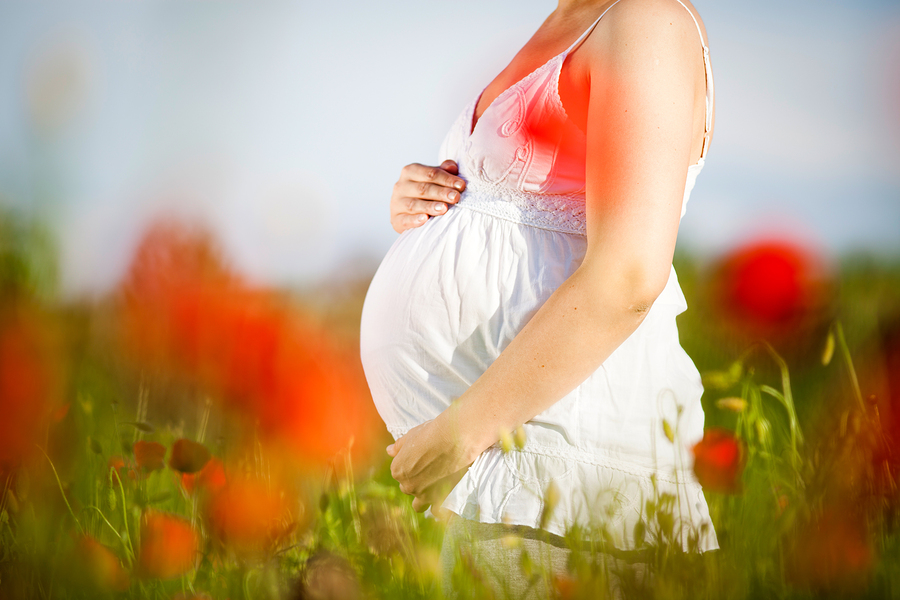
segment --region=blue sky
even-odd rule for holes
[[[398,1],[389,3],[136,1],[128,2],[3,2],[0,6],[0,203],[41,211],[59,234],[65,291],[71,295],[101,293],[116,283],[143,226],[162,213],[203,221],[216,231],[237,266],[255,280],[280,285],[305,285],[357,265],[364,269],[376,264],[396,237],[387,220],[387,201],[403,164],[434,161],[443,135],[460,110],[508,62],[556,4],[531,0]],[[775,230],[801,236],[832,253],[858,249],[897,256],[900,242],[900,3],[883,1],[696,0],[709,32],[717,95],[717,132],[681,227],[679,245],[707,256],[748,238]],[[58,72],[68,74],[68,87],[46,84]]]

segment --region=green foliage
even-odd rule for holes
[[[415,512],[390,475],[388,458],[360,474],[346,455],[336,458],[327,470],[301,482],[308,519],[266,551],[248,558],[225,552],[211,539],[201,497],[187,493],[179,475],[168,467],[145,473],[134,462],[134,442],[153,439],[170,448],[177,437],[205,440],[215,457],[234,451],[228,422],[209,414],[209,403],[181,401],[192,394],[151,373],[137,376],[120,365],[102,334],[106,308],[100,306],[62,308],[60,316],[70,341],[67,358],[69,412],[53,430],[34,461],[15,470],[0,470],[0,599],[173,598],[178,594],[237,599],[279,599],[325,597],[412,599],[442,597],[440,553],[444,526]],[[609,557],[608,532],[571,530],[564,540],[571,550],[565,577],[550,573],[547,557],[522,551],[516,568],[560,598],[607,598],[612,580],[619,583],[622,597],[672,599],[857,597],[872,598],[900,597],[900,537],[896,532],[898,492],[880,474],[890,466],[878,462],[886,435],[875,403],[868,402],[870,383],[851,361],[878,331],[878,319],[900,295],[900,269],[856,262],[842,272],[840,321],[833,321],[806,347],[786,357],[767,342],[740,347],[711,334],[704,315],[690,310],[680,319],[681,341],[704,374],[706,423],[730,429],[746,444],[746,461],[740,494],[706,493],[720,549],[704,553],[682,551],[677,499],[663,492],[645,500],[633,535],[648,569],[640,577]],[[56,274],[48,244],[39,230],[0,220],[0,276],[4,292],[34,299],[52,294]],[[199,530],[201,542],[192,569],[168,581],[138,576],[142,515],[151,510],[182,516]],[[78,539],[86,534],[107,548],[130,579],[122,591],[99,589],[78,560]],[[464,554],[448,576],[464,598],[504,597],[485,582],[485,565]],[[699,267],[680,258],[679,276],[689,300],[700,293]],[[824,546],[844,561],[828,572],[817,570]],[[859,537],[834,519],[843,509],[859,520]],[[677,423],[664,423],[666,437],[679,444]],[[257,475],[265,474],[264,461],[240,463]],[[155,402],[161,395],[170,400],[165,412]],[[523,446],[517,431],[508,450]]]

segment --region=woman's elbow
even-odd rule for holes
[[[667,285],[671,268],[670,263],[665,269],[660,266],[652,267],[646,264],[633,264],[631,265],[620,265],[618,269],[607,271],[607,276],[603,277],[605,289],[615,298],[615,302],[629,313],[642,317],[648,313],[653,304],[663,291]]]
[[[665,287],[665,281],[660,283],[658,279],[649,279],[632,288],[627,301],[627,305],[630,311],[639,315],[646,315],[649,311],[653,304],[660,295]]]

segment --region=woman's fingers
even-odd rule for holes
[[[456,162],[448,159],[443,162],[440,166],[442,169],[454,175],[458,175],[458,166]]]
[[[427,214],[414,215],[404,214],[399,214],[391,217],[391,224],[397,233],[401,233],[407,230],[420,226],[426,222],[428,218]]]
[[[448,511],[440,507],[450,492],[466,472],[467,467],[436,482],[414,497],[412,504],[413,509],[421,513],[431,505],[433,514],[440,519],[448,517]]]
[[[423,200],[414,198],[404,198],[400,201],[405,203],[407,207],[405,212],[408,214],[425,214],[435,216],[446,213],[448,202]],[[458,197],[450,203],[455,203],[458,199]]]
[[[449,204],[455,204],[460,198],[460,194],[466,188],[465,180],[457,176],[459,167],[453,160],[446,160],[438,167],[422,165],[415,162],[402,168],[400,178],[394,186],[390,204],[391,224],[398,233],[422,225],[429,216],[438,216],[446,213]]]
[[[401,179],[395,184],[393,193],[396,198],[402,201],[427,200],[454,203],[459,200],[460,194],[459,189],[425,181],[405,180]],[[416,205],[412,205],[408,208],[414,209]]]
[[[406,180],[422,183],[430,183],[460,191],[465,190],[465,180],[457,176],[458,168],[454,161],[447,160],[440,166],[428,166],[417,163],[413,163],[406,166],[401,170],[400,182]]]
[[[387,446],[386,451],[389,456],[394,457],[396,456],[402,446],[403,441],[403,437],[397,439],[394,443]]]

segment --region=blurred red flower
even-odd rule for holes
[[[136,463],[138,467],[146,471],[152,471],[161,469],[165,466],[164,459],[166,451],[165,446],[158,442],[146,441],[141,440],[134,443],[133,448]]]
[[[693,469],[698,481],[706,490],[733,494],[741,491],[741,477],[744,465],[744,450],[742,442],[736,439],[730,431],[717,428],[705,429],[703,439],[693,446],[694,465]]]
[[[130,586],[130,580],[128,574],[123,568],[117,556],[108,548],[90,536],[84,535],[76,540],[76,560],[83,569],[81,572],[93,586],[102,591],[126,591]]]
[[[0,306],[0,416],[0,472],[14,468],[35,452],[36,447],[46,435],[46,430],[53,413],[59,413],[60,362],[58,349],[51,327],[35,310],[20,305]]]
[[[882,325],[880,344],[886,381],[885,400],[879,403],[881,435],[879,444],[873,456],[873,461],[877,475],[878,488],[886,498],[892,510],[900,510],[900,455],[900,314]]]
[[[153,511],[149,511],[142,516],[141,533],[137,570],[142,577],[162,579],[169,579],[180,576],[193,568],[198,548],[198,536],[188,521],[171,514]]]
[[[724,257],[715,270],[712,293],[715,306],[730,328],[750,337],[760,337],[776,340],[786,339],[799,330],[811,326],[822,319],[824,310],[830,300],[829,293],[830,281],[822,260],[812,252],[795,243],[781,240],[755,242],[737,249]]]
[[[578,583],[576,579],[565,573],[560,573],[553,576],[552,581],[552,588],[554,592],[554,598],[561,600],[569,600],[577,597],[578,587]]]
[[[169,461],[169,467],[177,471],[184,473],[195,473],[201,470],[207,463],[210,459],[211,455],[207,448],[201,444],[192,441],[187,439],[178,439],[173,443],[171,455]]]
[[[117,485],[120,480],[121,482],[121,474],[127,465],[121,456],[113,456],[109,458],[108,465],[110,473],[110,480],[113,485]]]
[[[269,291],[252,288],[225,268],[207,235],[173,225],[159,225],[152,229],[140,244],[122,290],[124,339],[133,356],[145,363],[150,362],[195,381],[253,422],[258,422],[263,436],[282,442],[299,457],[323,462],[351,443],[364,449],[377,431],[377,416],[368,395],[356,355],[341,349],[329,335]]]
[[[874,554],[865,530],[864,522],[852,508],[827,507],[822,513],[807,521],[801,523],[797,530],[792,533],[787,545],[786,573],[788,581],[798,587],[824,590],[837,587],[842,588],[863,586],[874,563]]]
[[[226,486],[227,482],[225,471],[222,463],[218,458],[213,457],[205,464],[201,470],[195,473],[183,473],[181,476],[181,483],[186,492],[190,495],[196,492],[200,492],[212,496],[218,493]]]
[[[230,482],[221,492],[211,497],[206,508],[206,516],[212,537],[231,550],[241,555],[254,555],[266,551],[275,545],[281,537],[292,530],[295,525],[299,504],[290,500],[285,490],[270,487],[263,481],[243,479]]]
[[[55,423],[61,422],[67,415],[70,409],[71,403],[66,403],[52,411],[51,416],[51,421]]]

